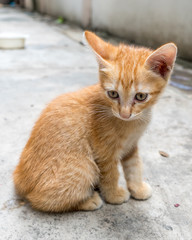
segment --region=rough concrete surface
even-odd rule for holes
[[[0,50],[0,188],[0,240],[21,240],[52,239],[57,240],[80,239],[107,239],[150,240],[160,239],[169,240],[192,240],[192,234],[192,152],[191,148],[192,132],[192,95],[188,94],[169,86],[154,109],[153,119],[151,125],[142,139],[140,152],[144,162],[145,179],[153,186],[153,197],[146,201],[138,201],[131,199],[126,203],[118,206],[105,204],[102,209],[92,212],[79,212],[56,214],[49,214],[35,211],[15,194],[12,177],[12,173],[19,159],[20,154],[28,138],[33,125],[42,110],[50,100],[62,93],[73,91],[85,86],[93,84],[97,81],[97,65],[94,57],[89,50],[59,31],[55,26],[39,20],[19,10],[0,8],[0,32],[20,32],[29,35],[26,44],[26,48],[22,50]],[[169,158],[160,156],[159,150],[169,153]],[[120,184],[125,185],[121,172]],[[178,203],[180,207],[174,207]]]

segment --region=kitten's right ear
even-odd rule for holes
[[[175,44],[173,43],[167,43],[156,50],[148,57],[145,63],[145,66],[156,74],[160,75],[163,79],[167,80],[173,68],[176,58],[177,52],[177,48]]]
[[[92,49],[96,56],[97,60],[99,64],[100,70],[104,69],[110,66],[110,61],[112,61],[115,59],[117,52],[117,48],[109,43],[108,43],[104,41],[95,34],[91,32],[87,31],[85,31],[84,34],[84,36],[87,42]]]

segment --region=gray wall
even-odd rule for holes
[[[64,16],[70,20],[72,21],[81,22],[81,15],[83,4],[82,5],[83,0],[71,0],[73,1],[67,0],[37,0],[38,4],[37,6],[40,12],[55,16]]]
[[[125,38],[128,40],[138,44],[145,45],[151,47],[156,47],[162,44],[172,41],[178,45],[179,49],[179,55],[184,58],[192,60],[192,0],[163,0],[159,1],[155,0],[82,0],[36,0],[38,3],[38,9],[40,12],[49,14],[55,16],[63,16],[71,21],[76,22],[84,27],[91,26],[92,29],[99,29],[106,30],[111,33]],[[26,0],[28,3],[30,0]]]

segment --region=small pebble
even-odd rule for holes
[[[26,203],[24,201],[20,201],[19,204],[21,206],[25,205]]]
[[[163,151],[159,151],[159,154],[164,157],[168,158],[169,156],[169,154]]]

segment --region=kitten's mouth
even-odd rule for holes
[[[130,121],[134,119],[131,117],[131,116],[127,118],[124,118],[119,115],[118,114],[118,118],[124,121]]]
[[[132,116],[131,115],[127,118],[122,117],[120,114],[113,111],[112,111],[114,116],[124,121],[128,121],[132,120]]]

